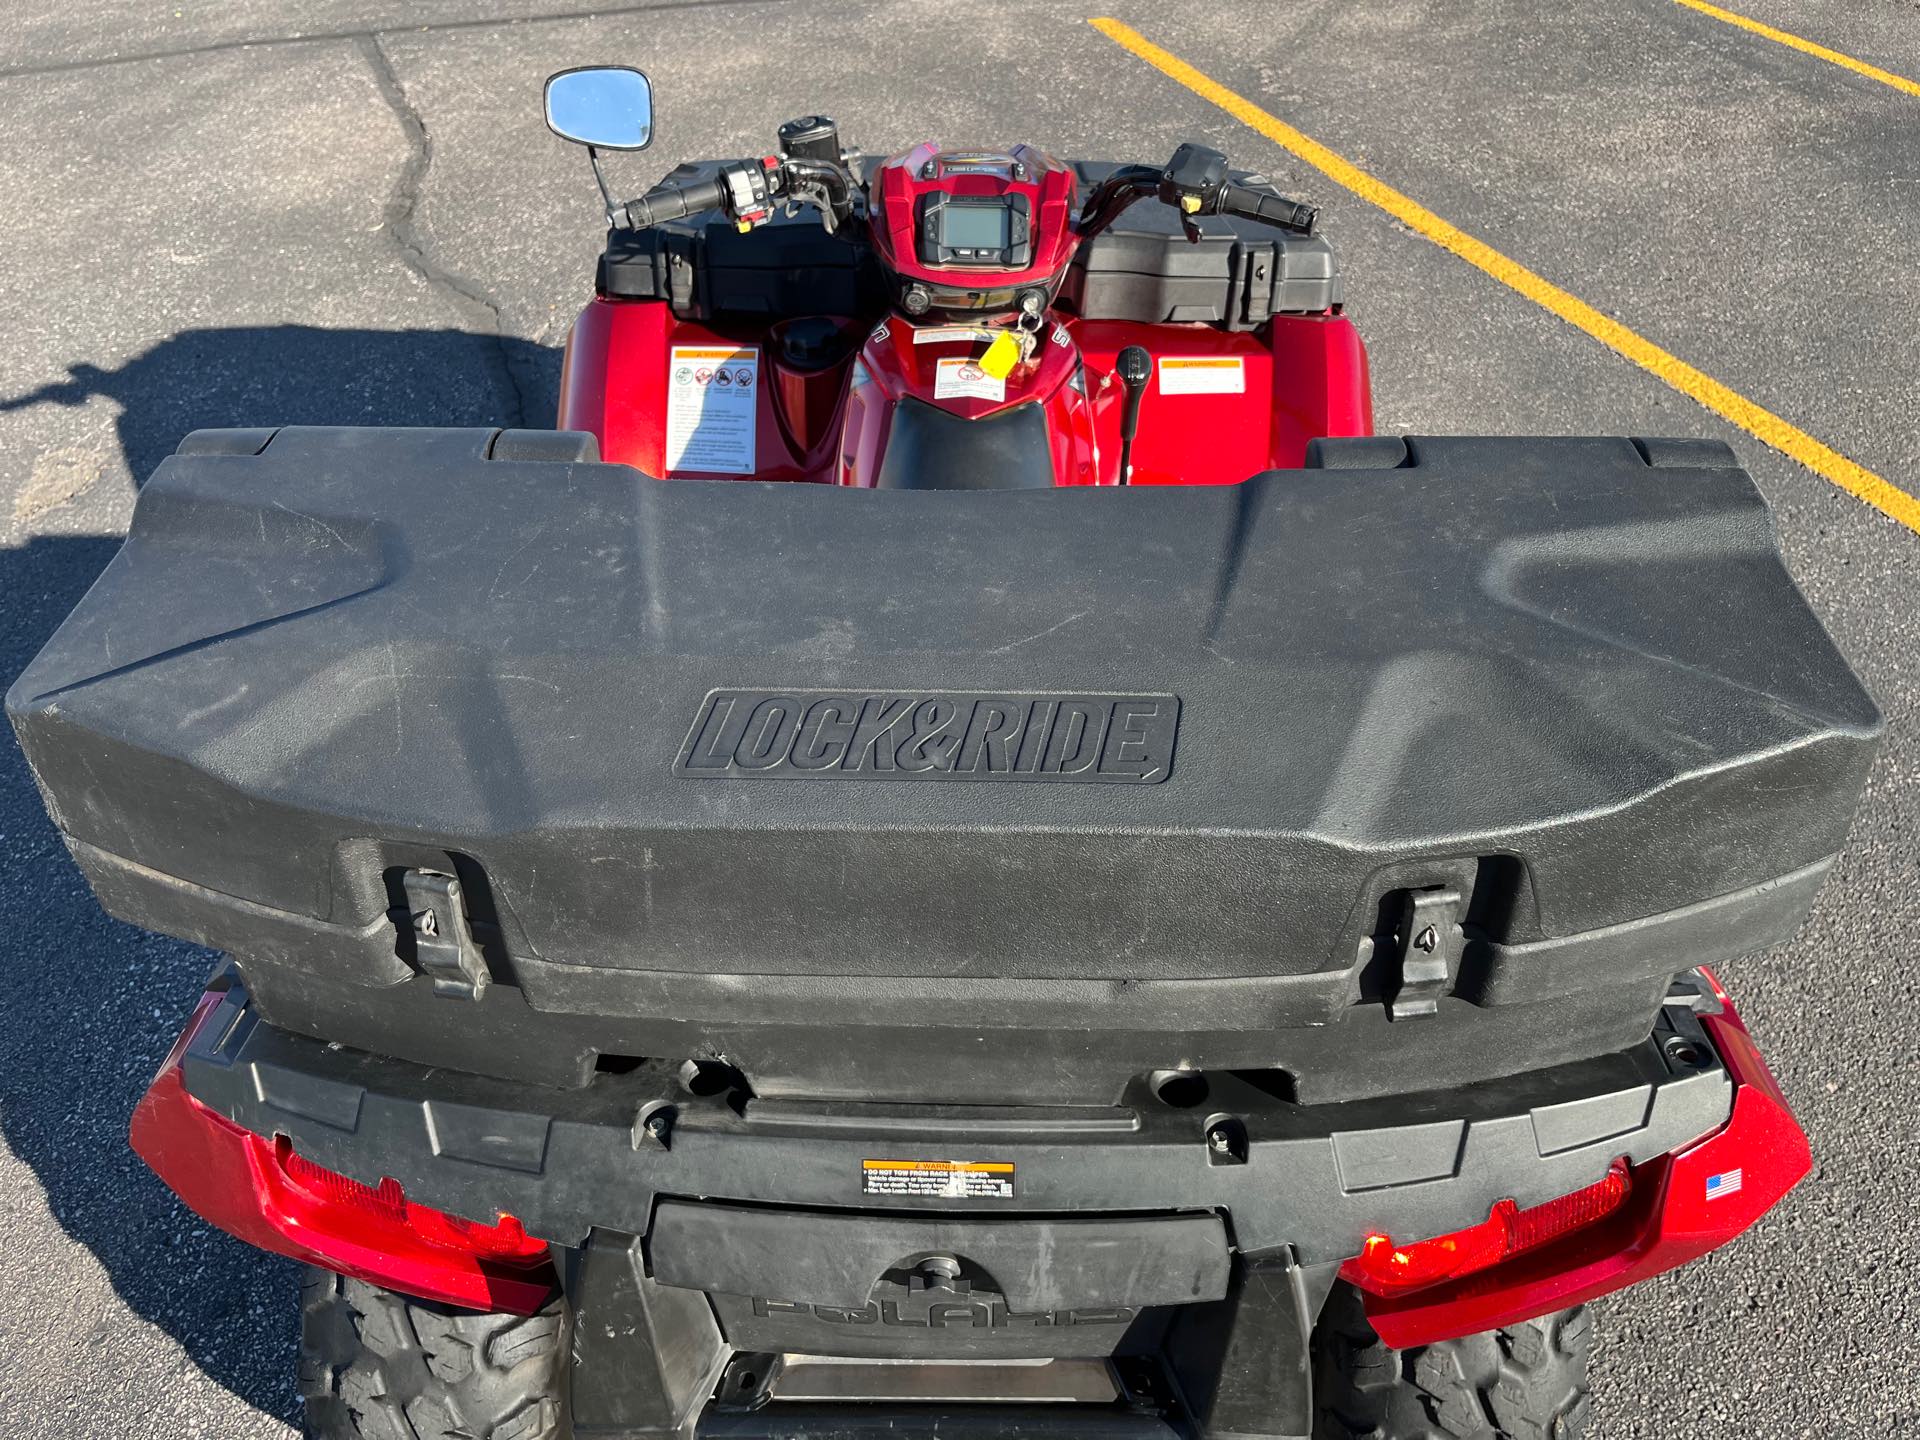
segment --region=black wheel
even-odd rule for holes
[[[469,1312],[418,1300],[315,1268],[303,1278],[300,1389],[305,1405],[305,1434],[315,1440],[562,1440],[571,1433],[567,1392],[571,1321],[560,1298],[534,1317]]]
[[[1503,1329],[1402,1351],[1384,1345],[1367,1321],[1358,1291],[1337,1283],[1324,1309],[1313,1340],[1318,1440],[1574,1440],[1586,1433],[1589,1410],[1587,1371],[1591,1347],[1591,1323],[1583,1306]]]

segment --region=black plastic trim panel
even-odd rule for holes
[[[1239,1253],[1293,1249],[1304,1264],[1350,1255],[1369,1231],[1425,1236],[1480,1221],[1500,1197],[1531,1205],[1593,1183],[1620,1154],[1638,1163],[1714,1131],[1729,1115],[1732,1087],[1691,1011],[1666,1006],[1651,1039],[1623,1052],[1458,1089],[1323,1106],[1293,1105],[1232,1074],[1210,1076],[1168,1105],[1143,1078],[1118,1107],[974,1113],[969,1107],[876,1106],[870,1127],[844,1106],[815,1113],[720,1089],[683,1067],[653,1061],[566,1093],[440,1071],[290,1035],[261,1022],[237,982],[184,1057],[186,1086],[195,1097],[257,1134],[287,1134],[302,1155],[366,1183],[392,1176],[419,1202],[483,1219],[507,1210],[544,1238],[578,1246],[595,1227],[646,1235],[660,1197],[876,1213],[994,1217],[1059,1214],[1212,1212],[1226,1216]],[[1013,1165],[1010,1196],[927,1200],[863,1192],[863,1159],[960,1159]],[[1691,1040],[1692,1065],[1670,1057],[1665,1042],[1677,1031]],[[1207,1140],[1219,1128],[1234,1142],[1224,1148]]]

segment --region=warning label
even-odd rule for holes
[[[759,360],[758,347],[712,346],[673,346],[669,355],[665,468],[669,473],[681,471],[746,474],[754,471]]]
[[[867,1195],[920,1197],[946,1199],[997,1198],[1014,1199],[1015,1164],[1008,1162],[978,1162],[863,1159],[862,1191]]]
[[[936,399],[970,397],[999,402],[1005,399],[1005,379],[988,374],[976,360],[952,357],[937,360],[934,395]]]
[[[1219,394],[1241,394],[1245,390],[1244,363],[1241,357],[1170,357],[1161,359],[1158,367],[1160,393],[1167,395]]]
[[[921,328],[911,328],[909,332],[913,343],[917,345],[948,343],[990,343],[1000,332],[989,328],[970,326],[934,326]]]

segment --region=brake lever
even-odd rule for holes
[[[830,235],[854,217],[854,195],[857,189],[850,171],[844,166],[835,162],[785,156],[778,165],[779,182],[786,192],[815,207],[821,213],[824,227]]]

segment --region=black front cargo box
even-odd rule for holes
[[[1235,217],[1203,215],[1192,222],[1199,238],[1189,241],[1176,211],[1149,198],[1131,205],[1112,226],[1079,247],[1060,289],[1062,304],[1085,319],[1157,323],[1202,322],[1237,331],[1255,329],[1276,314],[1318,314],[1342,304],[1342,287],[1331,246],[1321,235],[1301,236]],[[1115,167],[1107,163],[1075,162],[1083,193]],[[1264,177],[1234,171],[1234,182],[1250,188],[1272,189]]]
[[[864,240],[828,234],[815,210],[804,209],[790,215],[779,209],[763,224],[744,235],[718,211],[706,211],[644,230],[611,229],[599,263],[597,287],[601,294],[621,299],[668,301],[677,317],[697,321],[771,321],[818,315],[849,316],[876,315],[890,302],[885,280]],[[678,166],[667,178],[680,183],[712,177],[720,162],[695,162]]]
[[[425,1062],[576,1085],[621,1056],[728,1062],[759,1092],[893,1098],[1110,1100],[1130,1075],[1183,1066],[1254,1071],[1307,1102],[1466,1081],[1616,1049],[1644,1038],[1672,973],[1787,939],[1842,841],[1880,729],[1877,713],[1783,570],[1761,498],[1723,445],[1615,438],[1319,441],[1310,467],[1216,488],[954,492],[656,481],[519,432],[291,430],[197,435],[142,490],[126,546],[7,696],[8,711],[52,813],[112,913],[232,952],[273,1024]],[[416,946],[409,914],[451,905],[433,946]]]

